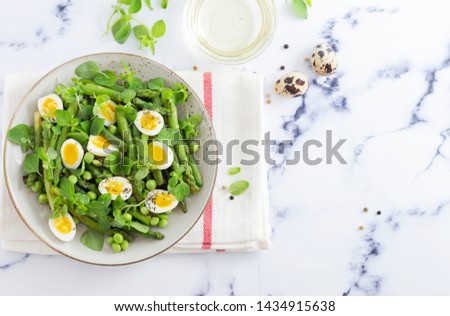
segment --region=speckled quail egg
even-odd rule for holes
[[[109,126],[116,123],[116,117],[115,113],[116,103],[111,100],[106,101],[102,103],[103,104],[98,105],[98,117],[101,118],[105,119],[105,126]]]
[[[165,170],[169,168],[173,163],[174,159],[174,155],[172,149],[164,143],[157,141],[152,141],[148,146],[149,161],[155,165],[157,169],[161,170]]]
[[[178,202],[174,195],[173,195],[167,191],[163,190],[153,190],[148,193],[146,199],[145,205],[152,213],[159,214],[167,212],[173,210],[178,204]]]
[[[101,135],[95,136],[91,135],[89,138],[89,143],[88,141],[87,149],[88,151],[96,156],[101,157],[106,157],[112,153],[112,152],[117,151],[120,149],[113,145]]]
[[[134,123],[138,130],[142,133],[149,136],[155,136],[161,131],[164,126],[164,120],[162,116],[158,112],[150,110],[143,110],[138,112]]]
[[[333,74],[336,70],[338,65],[338,61],[336,55],[336,53],[331,46],[325,43],[323,43],[315,46],[312,53],[311,61],[311,65],[314,71],[319,75],[323,76],[327,76]]]
[[[307,91],[308,87],[308,81],[307,77],[303,74],[299,72],[291,72],[286,74],[276,81],[275,88],[276,93],[282,96],[297,97],[303,95]]]
[[[49,227],[52,233],[59,239],[66,242],[71,241],[75,237],[76,233],[76,226],[74,221],[71,215],[69,213],[53,218],[49,218]]]
[[[77,141],[73,139],[67,139],[62,145],[60,153],[61,155],[62,161],[65,167],[69,169],[77,169],[80,165],[82,161],[84,155],[84,151],[82,145]]]
[[[38,100],[38,109],[42,117],[48,118],[52,121],[56,121],[56,110],[63,110],[63,103],[61,99],[58,95],[54,94],[50,94],[43,97]]]
[[[132,193],[132,186],[129,180],[123,177],[116,176],[102,180],[99,184],[98,188],[101,194],[105,194],[110,193],[112,200],[116,200],[119,195],[124,202],[131,197]]]

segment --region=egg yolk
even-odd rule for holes
[[[149,147],[149,153],[151,160],[157,164],[157,165],[161,165],[164,164],[167,159],[165,151],[163,147],[157,145],[151,144]]]
[[[121,194],[124,190],[124,188],[125,184],[123,182],[116,180],[112,180],[107,182],[105,187],[108,193],[109,193],[112,195],[117,196]]]
[[[101,112],[106,121],[114,121],[115,119],[115,109],[114,105],[110,102],[106,102],[102,104],[101,108]]]
[[[66,217],[61,216],[55,219],[54,220],[53,225],[57,231],[61,233],[62,234],[67,234],[71,232],[73,228],[72,225],[71,221]]]
[[[95,136],[94,138],[93,136],[91,140],[93,145],[98,148],[105,149],[103,148],[108,148],[110,144],[104,137],[100,136]]]
[[[78,149],[76,145],[77,144],[69,143],[64,146],[62,157],[66,164],[70,165],[74,165],[78,159]]]
[[[157,193],[154,199],[154,202],[158,207],[163,208],[168,207],[173,204],[174,201],[175,203],[175,198],[172,194],[168,193],[160,192],[158,193]]]
[[[58,108],[57,102],[53,99],[49,98],[47,98],[43,103],[42,111],[47,115],[51,117],[56,117],[56,111]]]
[[[143,128],[150,131],[156,129],[158,125],[159,121],[158,117],[155,116],[150,113],[143,113],[142,117],[141,118],[140,123],[142,127]]]

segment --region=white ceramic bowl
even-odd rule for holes
[[[5,140],[4,153],[4,173],[7,188],[13,204],[19,215],[36,236],[54,250],[73,259],[92,264],[103,265],[120,265],[134,263],[150,258],[163,252],[172,246],[184,236],[195,224],[201,216],[212,191],[216,176],[217,166],[208,165],[201,161],[200,168],[204,178],[204,185],[201,191],[187,201],[189,211],[185,214],[178,210],[171,214],[168,227],[161,230],[166,237],[162,240],[156,240],[139,238],[132,242],[128,250],[115,254],[106,244],[101,252],[94,251],[84,246],[79,240],[84,229],[77,229],[77,235],[72,242],[61,242],[50,231],[48,227],[48,217],[50,213],[48,205],[40,205],[35,194],[25,187],[22,180],[23,173],[22,166],[24,155],[21,151],[20,147]],[[57,67],[41,78],[23,98],[12,119],[9,128],[21,123],[32,124],[32,113],[36,111],[37,101],[42,96],[53,92],[56,84],[60,82],[70,82],[71,78],[75,77],[74,70],[77,66],[86,61],[92,60],[98,63],[101,69],[110,69],[120,72],[122,68],[122,62],[128,64],[132,70],[136,71],[138,76],[144,79],[159,77],[164,78],[167,84],[182,83],[188,87],[189,95],[187,103],[179,107],[180,116],[187,108],[189,113],[199,113],[205,118],[200,127],[199,140],[215,139],[215,133],[207,112],[201,100],[183,79],[167,68],[149,59],[135,55],[119,53],[101,53],[76,58]]]

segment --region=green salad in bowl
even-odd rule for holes
[[[202,104],[179,77],[169,80],[160,76],[146,76],[141,64],[115,60],[108,65],[99,54],[90,59],[84,58],[72,69],[73,77],[68,81],[57,78],[52,92],[39,95],[34,99],[28,94],[23,102],[36,102],[23,113],[33,117],[31,124],[24,123],[14,124],[18,117],[17,112],[6,135],[10,143],[5,145],[5,161],[10,156],[7,152],[8,146],[15,144],[22,152],[22,185],[35,192],[38,203],[47,209],[47,231],[44,238],[28,220],[29,216],[22,211],[12,188],[18,184],[11,185],[6,161],[5,172],[8,188],[17,210],[29,227],[52,248],[77,259],[93,263],[108,264],[104,261],[82,259],[54,246],[66,243],[79,243],[92,250],[114,254],[132,251],[135,242],[152,244],[148,240],[165,241],[165,231],[172,227],[172,214],[179,220],[184,213],[188,214],[189,199],[198,196],[202,198],[184,230],[171,235],[170,245],[181,238],[199,217],[211,192],[213,181],[208,181],[207,194],[202,194],[204,184],[202,168],[210,169],[208,175],[216,175],[210,166],[202,166],[194,155],[199,153],[202,136],[213,138],[212,127],[206,129],[202,126],[211,124]],[[119,264],[133,262],[150,257],[149,253],[144,253],[135,259],[113,260]],[[134,56],[130,56],[141,63],[153,62]],[[38,221],[42,224],[45,220],[41,213]],[[189,98],[196,98],[195,103],[189,105]],[[105,243],[110,250],[104,250]],[[175,76],[170,70],[168,75]],[[48,231],[54,236],[49,238]]]

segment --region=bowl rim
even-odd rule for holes
[[[18,206],[14,197],[9,180],[8,171],[6,167],[7,147],[8,141],[6,132],[10,129],[17,114],[24,104],[25,100],[36,87],[39,84],[55,71],[68,64],[81,59],[104,55],[114,55],[142,59],[155,65],[165,70],[175,77],[186,86],[191,94],[202,106],[207,113],[206,108],[202,100],[189,84],[171,69],[149,58],[136,54],[120,52],[99,52],[80,56],[71,59],[53,68],[42,76],[24,95],[21,99],[10,120],[4,136],[3,153],[3,174],[8,194],[14,208],[21,219],[36,237],[42,242],[53,250],[62,255],[69,258],[80,262],[97,266],[124,266],[139,263],[159,255],[172,247],[187,235],[198,222],[202,216],[212,195],[216,183],[218,166],[216,164],[213,169],[213,180],[212,185],[207,195],[209,197],[204,201],[198,216],[190,228],[184,233],[179,238],[162,250],[150,256],[141,259],[120,263],[103,263],[93,262],[81,259],[68,254],[63,251],[58,249],[51,245],[42,238],[25,219]],[[209,116],[211,128],[212,139],[217,139],[212,120]]]

